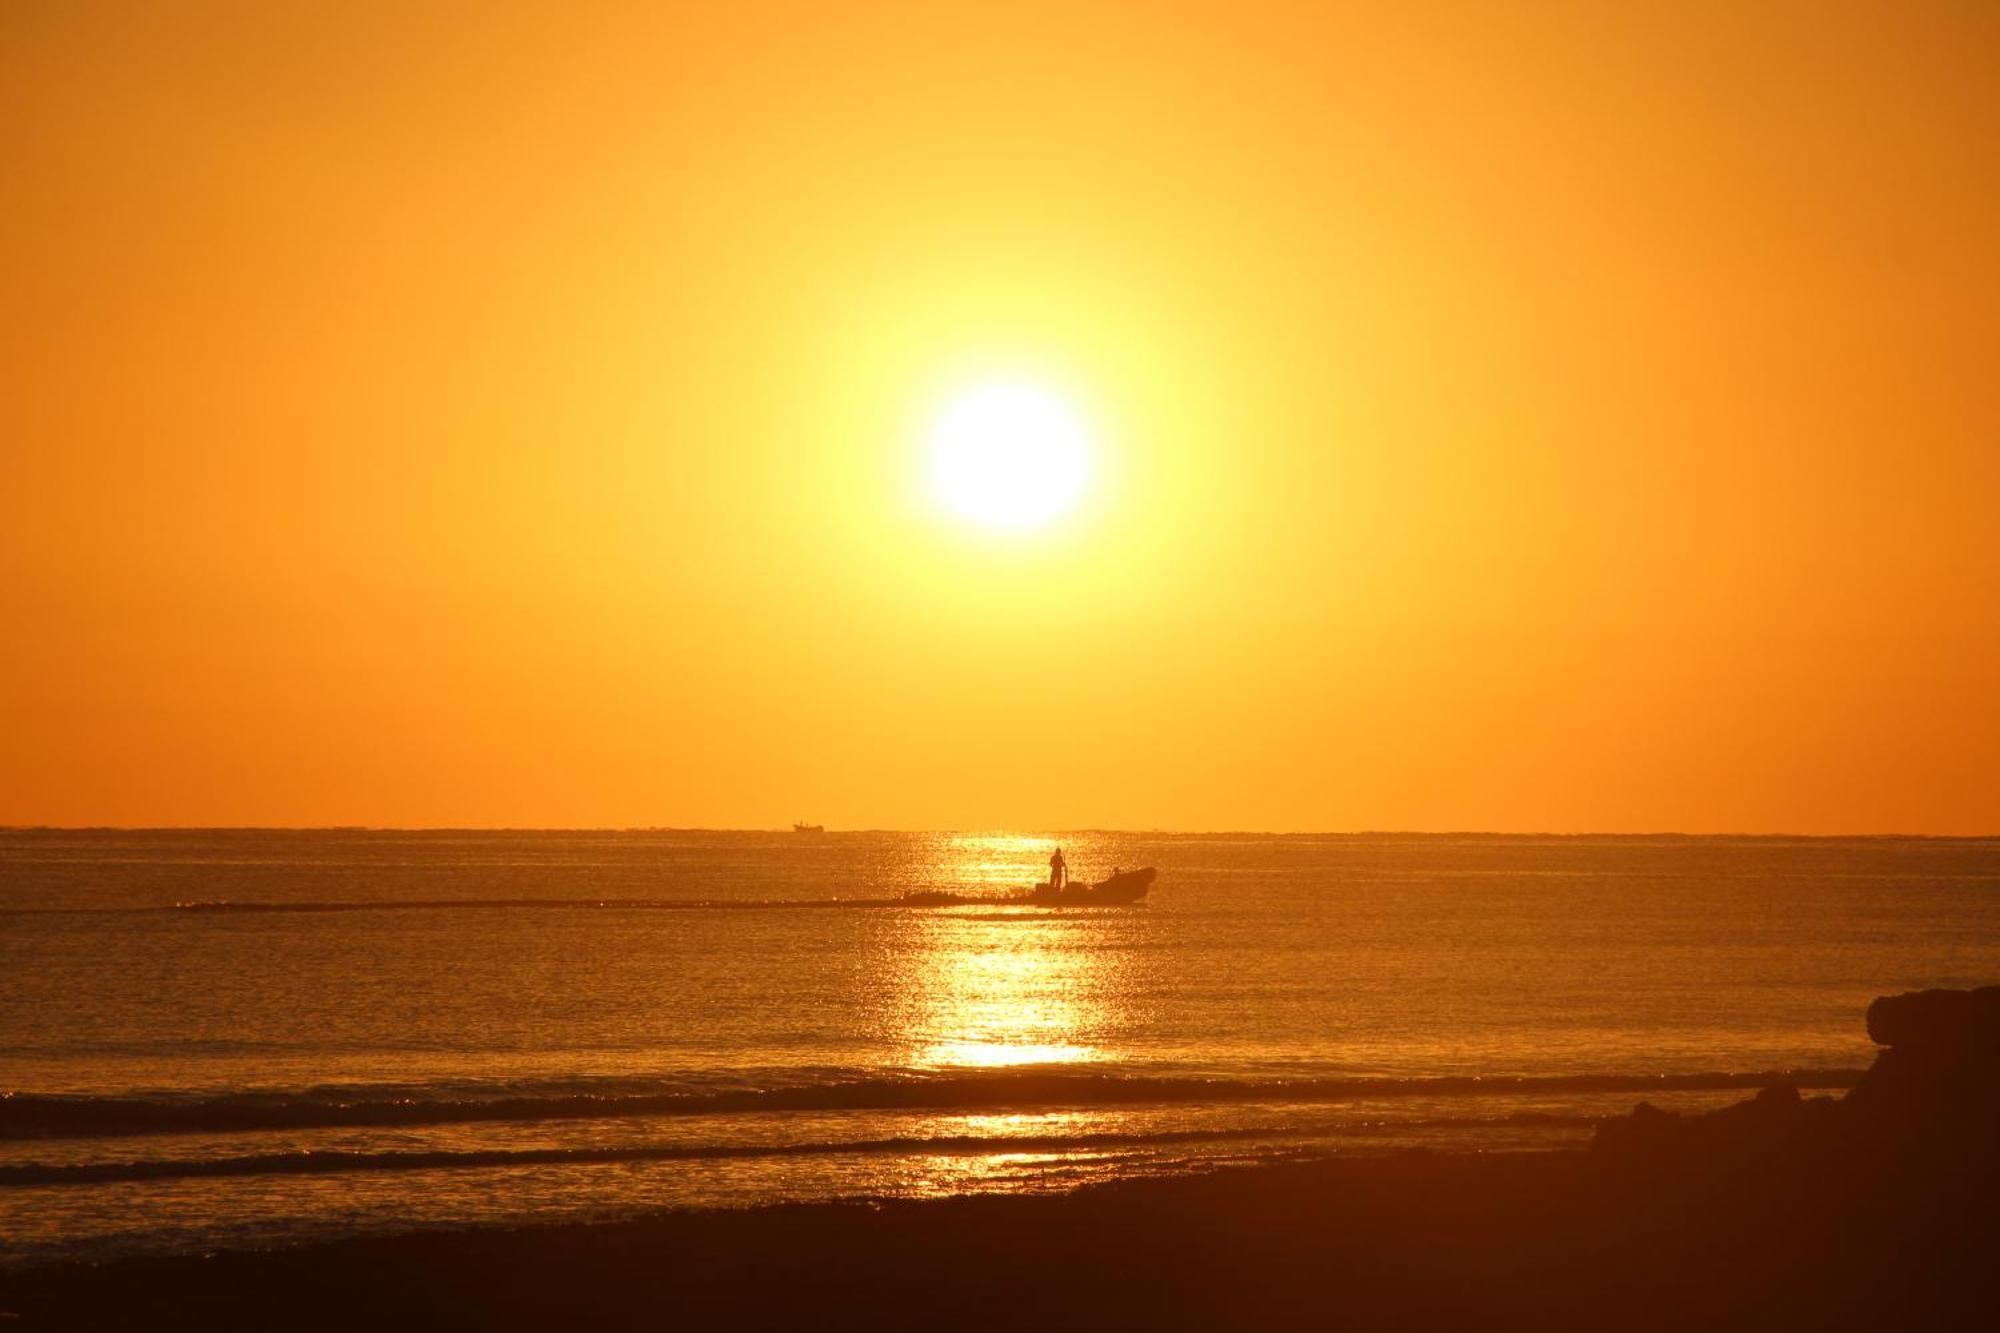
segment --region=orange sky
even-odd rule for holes
[[[807,817],[833,826],[2000,832],[2000,151],[2000,6],[1966,5],[1219,5],[27,4],[0,12],[0,633],[0,823],[770,825]],[[1043,531],[997,536],[949,519],[921,494],[919,438],[942,394],[989,373],[1028,379],[1068,398],[1097,434],[1096,480],[1079,509]]]

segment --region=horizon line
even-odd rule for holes
[[[1824,833],[1775,830],[1757,831],[1606,830],[1388,829],[1120,828],[1101,826],[1021,829],[1004,827],[900,828],[882,826],[843,828],[817,827],[800,836],[887,834],[922,836],[1016,835],[1023,836],[1105,835],[1191,837],[1250,836],[1280,838],[1430,838],[1465,837],[1585,839],[1590,838],[1730,838],[1750,840],[1925,840],[2000,841],[2000,832],[1960,833],[1887,831]],[[89,833],[692,833],[696,834],[801,833],[792,825],[728,826],[683,825],[341,824],[104,824],[0,823],[0,833],[44,832]]]

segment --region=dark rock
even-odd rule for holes
[[[1905,1158],[1982,1160],[2000,1156],[2000,986],[1970,991],[1933,990],[1877,999],[1867,1012],[1870,1036],[1887,1046],[1843,1103],[1858,1132]]]
[[[2000,985],[1969,991],[1936,989],[1877,998],[1866,1011],[1869,1037],[1880,1045],[1912,1050],[1920,1049],[1968,1054],[1983,1052],[2000,1058]]]
[[[1782,1084],[1762,1089],[1755,1098],[1704,1115],[1684,1116],[1642,1103],[1628,1116],[1601,1123],[1591,1146],[1600,1157],[1629,1159],[1693,1156],[1719,1162],[1780,1164],[1818,1154],[1839,1130],[1837,1104],[1830,1098],[1803,1099],[1794,1085]]]
[[[1679,1147],[1685,1140],[1687,1122],[1678,1114],[1666,1111],[1642,1101],[1625,1117],[1607,1120],[1600,1124],[1591,1144],[1592,1151],[1605,1156],[1628,1157],[1653,1155]]]
[[[1843,1099],[1802,1099],[1794,1086],[1764,1088],[1755,1098],[1702,1116],[1681,1117],[1642,1103],[1630,1116],[1601,1124],[1592,1149],[1605,1158],[1679,1164],[1768,1162],[1850,1173],[1947,1172],[1992,1173],[2000,1164],[2000,986],[1970,991],[1932,990],[1877,999],[1866,1015],[1871,1036],[1886,1046],[1862,1079]]]

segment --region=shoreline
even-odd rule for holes
[[[993,1196],[664,1213],[623,1221],[425,1232],[272,1250],[62,1266],[0,1276],[0,1307],[10,1328],[540,1328],[629,1326],[1015,1329],[1024,1325],[1104,1328],[1475,1327],[1486,1328],[1881,1327],[1968,1324],[1975,1312],[2000,1313],[2000,1284],[1988,1259],[2000,1242],[1986,1174],[1833,1171],[1781,1157],[1698,1169],[1614,1160],[1587,1150],[1455,1155],[1414,1149],[1392,1155],[1222,1169],[1210,1174],[1086,1186],[1069,1194]]]

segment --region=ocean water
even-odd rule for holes
[[[1847,1086],[1872,1057],[1861,1016],[1878,993],[2000,981],[2000,840],[1072,834],[1063,839],[1076,878],[1149,864],[1161,872],[1150,900],[1131,908],[1043,908],[996,901],[1045,874],[1050,839],[1012,834],[0,830],[0,1264],[279,1244],[355,1234],[802,1200],[1068,1189],[1085,1182],[1418,1144],[1479,1151],[1569,1145],[1636,1101],[1703,1108],[1783,1077],[1827,1089]],[[940,908],[896,903],[918,889],[997,899]]]

